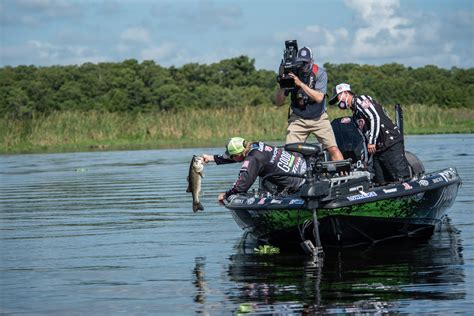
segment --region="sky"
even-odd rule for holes
[[[379,65],[389,63],[397,63],[413,67],[432,65],[448,69],[452,67],[469,68],[474,66],[474,0],[169,0],[0,0],[0,67],[24,65],[48,66],[55,65],[79,65],[84,63],[119,62],[127,59],[152,60],[165,67],[174,66],[179,67],[188,63],[210,64],[225,59],[245,55],[255,60],[256,69],[277,70],[283,52],[285,40],[296,39],[300,47],[307,46],[312,49],[316,63],[321,65],[327,62],[335,64],[348,63]]]

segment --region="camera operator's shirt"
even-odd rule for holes
[[[295,88],[284,93],[286,94],[291,93],[291,106],[293,113],[305,119],[314,119],[320,117],[326,110],[326,97],[319,103],[310,98],[301,88]],[[327,89],[327,74],[324,68],[314,65],[311,74],[306,78],[300,78],[300,80],[306,84],[312,89],[320,92],[326,95]],[[303,104],[300,104],[301,99],[303,99]]]
[[[280,173],[288,173],[298,175],[303,175],[306,170],[306,162],[300,155],[288,152],[283,149],[260,142],[252,143],[252,148],[243,162],[237,179],[231,189],[226,192],[226,197],[238,193],[246,193],[258,177],[263,177],[270,174]],[[267,179],[277,186],[277,190],[280,192],[286,189],[292,191],[296,191],[304,182],[303,178],[294,177],[286,175],[273,175]],[[214,158],[216,164],[234,163],[233,160],[224,158],[217,154]]]

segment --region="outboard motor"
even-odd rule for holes
[[[422,176],[425,172],[425,169],[423,164],[419,158],[414,154],[408,151],[405,151],[405,156],[407,160],[409,166],[410,174],[410,178],[418,178]]]
[[[312,254],[314,259],[324,255],[319,233],[319,225],[317,217],[317,209],[319,206],[319,201],[329,190],[329,181],[320,181],[319,175],[313,173],[313,168],[323,154],[323,149],[321,144],[294,143],[292,144],[286,144],[284,148],[287,151],[300,153],[304,158],[307,165],[306,178],[306,182],[301,189],[301,196],[306,202],[307,206],[313,213],[313,228],[315,241],[316,245],[313,245],[310,240],[304,240],[301,244],[302,248],[308,253]]]

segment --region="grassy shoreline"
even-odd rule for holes
[[[239,135],[253,140],[284,141],[286,130],[287,106],[279,107],[262,106],[205,110],[196,109],[171,113],[165,112],[131,114],[127,113],[77,112],[59,112],[46,116],[35,116],[29,119],[15,120],[0,117],[0,154],[60,152],[78,151],[145,149],[222,146],[229,137]],[[405,134],[424,134],[474,133],[474,108],[447,108],[419,105],[404,106]],[[328,112],[331,119],[338,117],[350,115],[350,111],[343,111],[331,107]],[[389,115],[393,118],[394,114],[392,109],[388,108]]]

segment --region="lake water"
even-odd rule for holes
[[[456,202],[449,211],[450,221],[427,242],[416,246],[399,245],[364,251],[327,253],[323,266],[317,265],[308,257],[295,255],[260,256],[253,253],[252,242],[242,240],[243,234],[227,210],[216,202],[217,194],[229,187],[237,176],[239,165],[205,166],[203,213],[192,214],[190,194],[185,193],[189,162],[192,154],[219,153],[222,149],[216,148],[17,155],[0,155],[0,314],[43,314],[54,315],[127,314],[191,315],[195,314],[226,315],[249,311],[262,314],[338,313],[432,313],[436,314],[469,313],[474,309],[474,162],[474,135],[431,135],[407,137],[406,147],[421,158],[428,172],[451,166],[457,167],[463,180]]]

